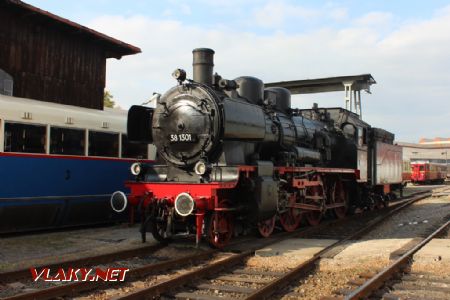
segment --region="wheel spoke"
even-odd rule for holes
[[[273,216],[273,217],[264,221],[262,221],[258,222],[258,230],[261,236],[263,237],[267,237],[271,235],[274,229],[275,225],[275,216]]]
[[[206,234],[208,242],[215,248],[222,248],[227,245],[233,234],[234,227],[233,222],[232,216],[230,212],[220,211],[214,211],[207,217],[205,221],[206,229]],[[221,202],[219,205],[221,207],[227,207],[226,203]]]
[[[341,180],[337,179],[334,184],[333,190],[332,201],[334,203],[344,204],[342,205],[344,206],[334,208],[333,210],[336,217],[340,219],[345,218],[348,208],[348,204],[347,195],[343,184]]]
[[[321,207],[324,203],[325,199],[325,195],[323,182],[321,176],[318,174],[316,174],[311,177],[311,181],[318,181],[320,184],[317,186],[312,186],[307,188],[306,191],[306,196],[320,197],[321,199],[316,202],[315,202],[311,204],[317,205]],[[323,212],[321,211],[314,210],[306,213],[306,219],[311,226],[315,226],[319,224],[323,216]]]
[[[294,208],[288,208],[286,211],[280,214],[280,223],[282,227],[285,231],[290,232],[294,231],[300,224],[302,217],[302,215]]]
[[[317,226],[321,221],[323,214],[322,212],[318,211],[313,211],[306,213],[306,218],[308,222],[311,226]]]
[[[170,210],[166,207],[162,207],[159,212],[157,220],[151,221],[150,224],[150,231],[151,231],[154,238],[160,242],[161,242],[165,243],[170,241],[171,237],[170,233],[167,230],[169,220]]]

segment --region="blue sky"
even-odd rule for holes
[[[211,28],[218,28],[226,26],[246,25],[242,28],[247,31],[264,33],[276,28],[263,28],[245,22],[249,13],[256,11],[269,2],[261,0],[233,1],[221,0],[216,1],[202,0],[178,1],[174,0],[164,1],[154,1],[136,0],[127,2],[116,0],[99,0],[95,1],[87,0],[70,1],[50,0],[29,0],[28,3],[78,22],[85,23],[101,15],[121,15],[125,16],[142,15],[163,19],[175,19],[187,24],[199,25]],[[380,11],[389,12],[396,16],[398,22],[427,18],[433,15],[436,10],[449,4],[448,1],[441,0],[421,1],[394,1],[390,0],[376,1],[357,1],[353,0],[341,1],[274,1],[294,5],[299,5],[306,10],[336,10],[341,9],[345,10],[345,18],[338,20],[327,18],[310,22],[298,20],[302,26],[289,21],[275,29],[282,29],[288,32],[303,32],[318,26],[333,26],[342,27],[349,21],[372,11]]]
[[[108,61],[106,84],[120,106],[126,108],[133,104],[139,104],[149,98],[154,91],[163,92],[175,83],[170,76],[173,69],[181,67],[191,73],[191,50],[196,47],[212,47],[216,52],[216,71],[226,78],[233,78],[243,75],[252,75],[267,81],[289,80],[353,74],[371,73],[377,81],[372,95],[363,95],[363,117],[368,122],[396,133],[397,140],[414,142],[423,137],[450,136],[450,4],[446,1],[320,1],[258,0],[240,1],[234,0],[148,1],[138,0],[126,2],[110,0],[88,1],[27,0],[26,2],[61,16],[75,21],[142,48],[143,54]],[[343,104],[343,95],[333,93],[311,96],[295,96],[293,105],[306,108],[316,101],[323,106],[339,106]]]

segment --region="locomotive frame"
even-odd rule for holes
[[[145,242],[145,233],[148,228],[159,241],[167,241],[168,234],[162,234],[161,230],[167,229],[165,225],[169,216],[180,215],[186,215],[186,213],[180,213],[182,204],[176,204],[176,198],[183,193],[188,193],[195,203],[196,242],[199,242],[203,233],[202,229],[205,220],[211,224],[205,224],[206,233],[209,243],[215,247],[221,248],[226,245],[232,236],[232,215],[243,209],[228,206],[227,192],[237,188],[240,180],[246,180],[258,177],[258,166],[239,166],[235,169],[239,174],[238,181],[224,182],[196,183],[134,182],[129,181],[125,184],[131,191],[132,196],[128,198],[131,204],[139,206],[144,218],[148,221],[142,225],[141,232]],[[278,215],[281,225],[286,232],[294,231],[300,224],[303,214],[310,225],[318,225],[326,211],[331,209],[338,218],[344,218],[349,208],[349,202],[347,192],[343,187],[344,181],[354,181],[358,179],[358,171],[351,169],[325,168],[314,167],[275,167],[274,174],[280,178],[286,180],[285,189],[290,191],[287,195],[286,202]],[[145,212],[146,208],[152,207],[158,203],[158,199],[166,199],[170,211],[161,212],[154,218],[159,218],[160,223],[152,224],[156,227],[147,228],[151,220],[146,217],[151,211]],[[275,228],[276,215],[256,223],[260,235],[268,238]],[[315,202],[323,199],[327,201],[318,206]]]

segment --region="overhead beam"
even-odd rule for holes
[[[328,92],[345,91],[344,82],[353,82],[352,89],[354,91],[359,91],[364,90],[370,93],[370,85],[377,83],[374,79],[371,74],[362,74],[360,75],[345,76],[311,79],[301,80],[285,81],[266,83],[264,87],[283,87],[291,91],[292,94],[300,94],[321,93]]]

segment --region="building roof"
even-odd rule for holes
[[[440,144],[450,144],[450,138],[447,138],[437,137],[433,139],[423,138],[420,139],[419,144],[429,144],[433,145]]]
[[[377,83],[374,79],[371,74],[362,74],[360,75],[342,76],[313,79],[286,81],[267,83],[266,82],[265,87],[282,87],[286,88],[291,91],[292,94],[297,94],[320,93],[325,92],[344,91],[344,83],[353,82],[352,90],[365,90],[370,93],[370,85]]]
[[[438,144],[426,144],[418,143],[400,142],[396,142],[397,145],[407,148],[429,149],[446,149],[450,148],[450,144],[444,144],[446,143]]]
[[[38,8],[19,0],[0,0],[0,7],[3,6],[9,7],[25,13],[27,17],[35,17],[44,19],[54,23],[52,24],[71,31],[77,34],[81,34],[93,39],[100,43],[105,49],[107,58],[113,57],[119,59],[123,56],[140,53],[141,49],[135,46],[126,43],[79,24],[46,11]]]

